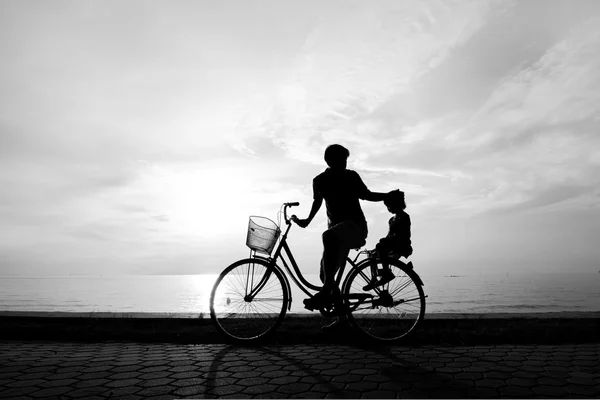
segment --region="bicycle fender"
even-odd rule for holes
[[[273,267],[279,270],[279,271],[283,277],[284,282],[288,296],[289,301],[288,302],[288,311],[291,311],[292,297],[291,286],[289,280],[287,276],[283,271],[281,267],[275,263],[272,263]],[[263,262],[267,265],[271,263],[273,259],[256,255],[253,257],[247,259],[243,261],[254,261],[259,260]]]
[[[420,286],[424,286],[424,284],[422,280],[415,270],[414,271],[414,267],[412,261],[410,261],[406,264],[405,264],[407,268],[411,270],[414,274],[415,276],[415,280]]]

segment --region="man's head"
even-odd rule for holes
[[[399,190],[395,190],[388,193],[384,199],[384,203],[390,213],[396,214],[406,208],[405,197],[404,192]]]
[[[324,154],[324,158],[327,164],[330,168],[337,169],[345,169],[347,165],[347,160],[350,154],[349,150],[342,146],[338,144],[334,144],[327,147]]]

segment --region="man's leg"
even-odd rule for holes
[[[328,288],[332,289],[336,287],[335,275],[340,268],[344,265],[349,252],[351,248],[356,248],[364,245],[365,239],[367,233],[352,222],[345,222],[334,226],[329,230],[336,234],[331,239],[329,235],[324,235],[324,249],[330,250],[325,244],[326,241],[331,246],[332,252],[323,255],[331,256],[332,260],[328,258],[324,257],[322,261],[323,270],[329,275],[330,279]],[[328,325],[322,326],[322,330],[326,332],[333,332],[342,329],[347,329],[349,324],[343,315],[342,317],[337,317]],[[332,241],[329,243],[329,238]]]
[[[335,274],[345,263],[349,252],[351,248],[358,247],[364,244],[366,233],[354,223],[350,221],[346,221],[332,227],[323,233],[323,243],[324,249],[322,261],[322,269],[324,273],[324,280],[323,291],[328,294],[335,285]]]
[[[325,231],[322,236],[323,242],[323,256],[321,262],[321,269],[323,285],[322,289],[315,297],[317,302],[330,295],[335,286],[335,274],[345,261],[350,249],[362,245],[365,239],[366,233],[355,224],[348,221],[336,225]],[[310,299],[306,299],[305,304],[309,309],[313,308],[315,302]]]
[[[330,293],[333,287],[335,278],[335,273],[337,270],[338,266],[337,266],[341,250],[341,243],[338,237],[338,232],[333,227],[325,231],[322,236],[323,246],[322,268],[323,276],[323,285],[321,293],[328,294]]]

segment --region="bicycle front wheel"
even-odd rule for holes
[[[424,317],[425,309],[425,296],[419,279],[415,272],[400,261],[389,260],[389,267],[394,276],[390,282],[370,290],[363,290],[373,279],[372,270],[383,268],[380,259],[370,259],[351,271],[345,283],[343,291],[343,297],[347,307],[350,324],[367,336],[378,341],[391,342],[401,340],[413,332]]]
[[[218,278],[211,293],[210,302],[211,319],[220,332],[234,341],[251,341],[263,338],[274,332],[285,316],[288,300],[287,286],[281,271],[277,268],[268,265],[266,261],[250,259],[238,261],[225,269]]]

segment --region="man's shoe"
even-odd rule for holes
[[[312,311],[330,306],[332,301],[331,296],[325,295],[320,292],[311,297],[303,300],[304,306],[308,310]]]

